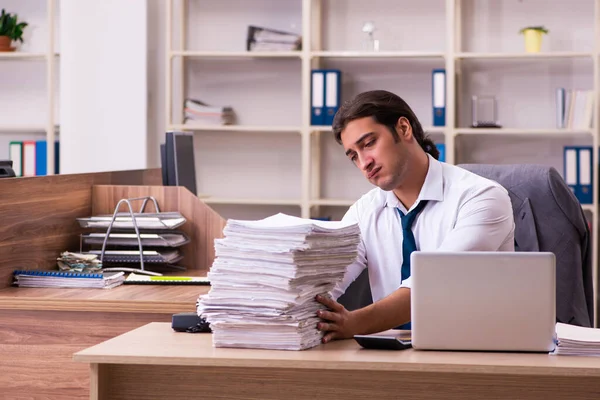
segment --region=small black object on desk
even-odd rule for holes
[[[0,160],[0,178],[5,178],[16,177],[16,175],[12,167],[13,167],[13,161],[11,160]]]
[[[204,318],[199,317],[196,313],[192,312],[173,314],[172,319],[172,329],[178,332],[197,333],[212,333],[209,322]]]

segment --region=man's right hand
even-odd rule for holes
[[[356,315],[348,310],[341,304],[327,296],[317,295],[316,300],[327,307],[330,311],[320,310],[317,312],[317,316],[325,321],[317,323],[317,329],[326,333],[322,339],[323,344],[332,340],[352,338],[356,334],[358,334],[357,327]]]

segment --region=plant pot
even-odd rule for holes
[[[10,37],[8,36],[0,36],[0,52],[11,52],[15,50],[15,48],[11,46],[12,41]]]
[[[541,48],[543,32],[533,29],[527,29],[523,32],[524,34],[525,42],[525,46],[526,52],[531,53],[537,53],[541,51]]]

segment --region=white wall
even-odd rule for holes
[[[93,0],[62,0],[60,5],[61,21],[60,33],[61,39],[60,73],[61,173],[93,172],[115,170],[147,168],[148,119],[147,102],[147,2],[143,0],[106,0],[101,2]]]

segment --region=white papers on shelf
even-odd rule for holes
[[[184,107],[185,118],[186,122],[192,122],[205,125],[230,125],[236,123],[236,116],[231,106],[211,106],[199,100],[189,98],[185,100]]]
[[[207,319],[213,331],[213,346],[218,347],[236,347],[293,350],[302,350],[318,345],[323,334],[315,328],[319,320],[316,315],[317,310],[325,308],[314,299],[317,294],[327,294],[343,277],[346,267],[355,260],[360,236],[357,224],[304,219],[283,214],[278,214],[259,221],[229,220],[224,230],[224,238],[215,240],[216,257],[208,276],[211,282],[210,292],[198,299],[198,313]]]
[[[561,323],[556,323],[556,338],[557,344],[554,351],[550,354],[563,355],[598,356],[600,356],[600,329],[582,327],[578,326]]]

